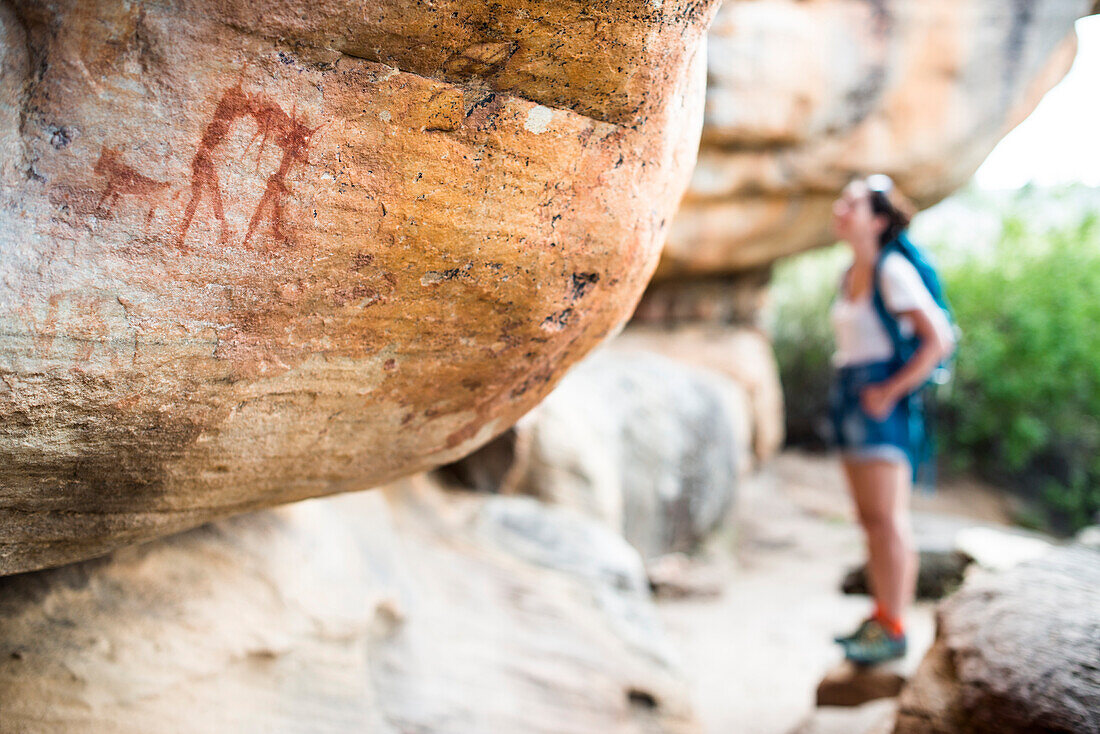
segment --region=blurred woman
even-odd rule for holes
[[[853,261],[844,276],[830,315],[836,338],[834,361],[837,373],[830,400],[832,422],[848,484],[867,543],[867,575],[876,607],[852,634],[837,638],[847,658],[863,665],[905,656],[907,645],[903,616],[914,598],[918,561],[910,528],[909,500],[919,460],[916,448],[925,437],[923,408],[916,392],[953,348],[953,334],[946,314],[934,299],[911,260],[891,245],[904,236],[914,209],[886,176],[877,175],[851,182],[834,205],[834,233],[850,247]],[[911,356],[902,359],[883,317],[896,319],[895,329],[919,344]]]

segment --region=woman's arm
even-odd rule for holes
[[[915,333],[919,338],[919,348],[901,369],[884,382],[866,387],[861,394],[861,404],[865,411],[877,419],[882,419],[889,415],[896,403],[925,382],[939,363],[949,355],[954,346],[954,340],[951,335],[937,328],[925,310],[915,309],[896,314],[900,317],[907,317],[912,320]]]

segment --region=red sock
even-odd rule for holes
[[[904,633],[904,625],[901,619],[897,617],[893,617],[887,614],[877,602],[872,617],[880,623],[885,630],[893,637],[901,637]]]

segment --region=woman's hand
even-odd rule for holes
[[[927,313],[919,309],[897,313],[898,317],[910,317],[920,344],[917,351],[889,380],[868,386],[860,393],[861,408],[879,421],[889,415],[895,404],[907,395],[921,387],[935,368],[954,349],[954,338],[946,328],[942,331],[938,329]]]
[[[899,400],[894,391],[886,382],[866,386],[860,393],[860,403],[863,410],[873,418],[880,421],[888,417]]]

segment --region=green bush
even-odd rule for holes
[[[962,332],[954,382],[938,396],[938,446],[944,468],[971,471],[1013,489],[1037,503],[1047,527],[1067,531],[1095,521],[1100,509],[1100,220],[1095,212],[1055,219],[1032,216],[1037,203],[1021,199],[1029,207],[1009,201],[1006,210],[1027,213],[1003,215],[1000,235],[988,245],[967,250],[958,241],[926,243],[945,265],[940,271]],[[787,402],[788,444],[814,447],[824,444],[833,340],[827,312],[848,256],[843,248],[831,248],[782,262],[776,271],[768,317]]]
[[[946,287],[963,334],[954,382],[943,402],[942,452],[953,458],[952,464],[1013,485],[1046,507],[1049,521],[1055,528],[1072,529],[1090,522],[1100,506],[1100,221],[1093,212],[1076,224],[1036,230],[1020,217],[1008,216],[991,256],[962,263],[943,273]]]

